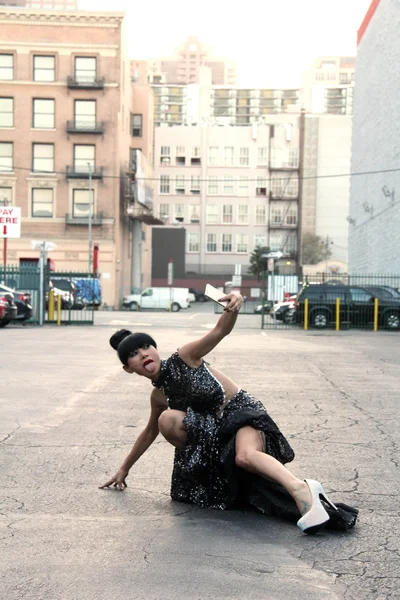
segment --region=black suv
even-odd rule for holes
[[[375,287],[373,293],[366,288],[355,286],[324,284],[311,284],[303,287],[300,291],[295,301],[296,317],[296,323],[304,323],[304,313],[305,299],[308,298],[308,312],[309,324],[316,328],[322,329],[336,324],[336,299],[340,298],[340,323],[360,327],[368,327],[374,323],[374,312],[375,298],[378,298],[378,326],[396,330],[400,329],[400,299],[388,298],[386,294],[380,292],[379,288]]]

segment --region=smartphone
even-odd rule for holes
[[[222,302],[218,300],[225,295],[224,292],[222,292],[210,284],[207,284],[205,288],[205,295],[217,303],[224,307],[228,304],[228,301]]]

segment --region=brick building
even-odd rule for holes
[[[89,264],[88,237],[89,208],[91,203],[93,243],[100,246],[99,263],[104,301],[114,306],[131,287],[134,215],[129,216],[127,208],[133,204],[134,198],[126,198],[127,180],[126,173],[130,158],[130,148],[135,146],[131,130],[132,91],[130,64],[125,53],[123,14],[108,13],[33,11],[5,8],[0,11],[0,203],[19,206],[22,210],[22,238],[8,241],[8,263],[18,265],[22,260],[37,258],[37,251],[32,250],[30,240],[44,239],[54,242],[58,247],[51,255],[57,269],[86,271]],[[92,181],[89,190],[89,170]]]

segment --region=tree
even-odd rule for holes
[[[329,239],[325,240],[319,236],[312,233],[307,233],[303,235],[302,244],[302,265],[310,265],[317,264],[331,257],[332,253],[330,246],[331,243]]]
[[[249,273],[255,275],[259,281],[262,276],[262,274],[266,269],[267,263],[267,259],[260,256],[263,254],[269,253],[271,249],[264,247],[258,246],[254,248],[254,249],[250,257],[249,266]]]

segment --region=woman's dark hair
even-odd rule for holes
[[[129,358],[136,349],[142,348],[146,345],[151,345],[157,348],[156,343],[152,337],[144,333],[132,333],[130,330],[122,329],[114,333],[109,340],[111,346],[117,351],[120,361],[126,366]]]

